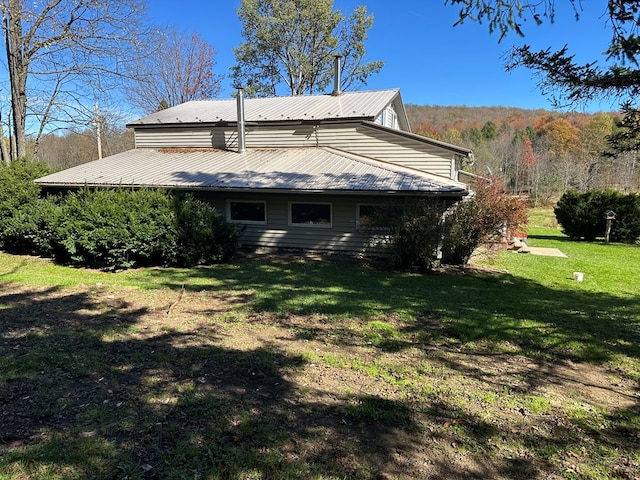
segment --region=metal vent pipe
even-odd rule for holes
[[[342,55],[335,55],[334,66],[334,89],[331,95],[337,96],[342,93],[341,88],[341,63]]]
[[[243,88],[238,86],[237,91],[236,101],[237,105],[237,118],[238,140],[238,153],[245,153],[246,149],[245,142],[245,120],[244,103]]]

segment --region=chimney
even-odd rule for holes
[[[341,63],[342,55],[335,55],[334,66],[334,89],[331,95],[337,96],[343,94],[340,88],[341,82]]]
[[[245,144],[245,120],[244,103],[243,88],[238,86],[237,91],[236,101],[237,105],[237,117],[238,139],[238,153],[245,153],[246,149]]]

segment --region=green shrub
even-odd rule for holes
[[[113,270],[152,265],[169,265],[190,266],[208,264],[228,260],[237,252],[242,231],[236,225],[228,224],[212,205],[187,195],[174,196],[163,191],[145,189],[137,190],[120,188],[115,190],[97,189],[85,189],[69,193],[62,202],[53,240],[55,257],[62,261],[84,266]]]
[[[411,269],[429,270],[438,260],[438,254],[442,236],[441,220],[446,207],[446,203],[438,200],[422,198],[409,198],[402,202],[392,202],[374,209],[365,220],[362,219],[365,234],[371,238],[372,243],[371,253],[377,253],[382,246],[389,253],[394,267],[404,270]]]
[[[175,244],[176,234],[173,210],[170,197],[162,191],[144,189],[135,191],[122,188],[113,190],[85,188],[68,194],[63,201],[53,240],[56,257],[60,260],[86,266],[112,270],[129,268],[137,266],[167,264],[173,262],[176,255]]]
[[[556,218],[564,233],[572,239],[581,239],[592,241],[599,237],[604,237],[606,228],[605,212],[612,209],[616,214],[616,218],[613,222],[610,237],[610,241],[636,241],[640,236],[640,194],[630,194],[626,195],[613,190],[593,190],[582,193],[575,191],[566,192],[560,199],[554,210]]]
[[[215,263],[228,260],[237,253],[240,244],[240,240],[243,230],[236,224],[227,223],[223,216],[209,203],[194,198],[190,195],[180,195],[173,200],[176,223],[176,261],[179,266],[190,266]]]
[[[17,160],[6,164],[0,164],[0,248],[15,253],[38,254],[47,254],[50,250],[50,243],[52,222],[56,215],[56,206],[53,200],[44,199],[40,197],[40,187],[32,181],[49,173],[47,166],[43,163],[24,160]]]

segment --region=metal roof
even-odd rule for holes
[[[307,95],[259,98],[245,98],[244,102],[245,118],[246,122],[287,121],[294,121],[357,118],[373,120],[391,103],[397,100],[401,103],[399,89],[390,89],[374,91],[345,92],[339,95]],[[185,124],[237,122],[237,108],[236,99],[217,99],[219,100],[191,101],[151,114],[129,124],[129,126],[141,126],[171,124]]]
[[[243,155],[234,151],[211,149],[135,149],[78,166],[40,178],[35,182],[43,186],[143,186],[169,188],[222,190],[233,189],[311,192],[432,193],[463,195],[467,192],[466,185],[446,178],[352,154],[329,147],[310,147],[306,148],[280,148],[248,149]]]

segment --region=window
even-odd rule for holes
[[[309,226],[330,228],[332,225],[332,205],[329,203],[298,203],[290,202],[289,207],[289,224],[292,225]]]
[[[380,228],[375,224],[380,222],[384,214],[382,205],[372,204],[357,204],[357,212],[356,225],[358,229],[367,228]]]
[[[227,201],[227,217],[229,221],[234,222],[252,224],[267,224],[266,207],[266,201]]]

